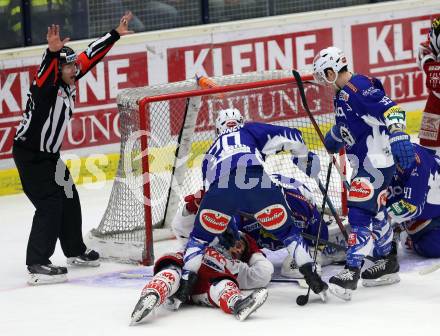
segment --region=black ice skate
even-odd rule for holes
[[[239,300],[235,303],[233,311],[233,315],[240,321],[244,321],[246,319],[261,306],[263,305],[266,300],[268,296],[268,292],[266,288],[261,288],[253,291],[250,295],[243,299]]]
[[[89,249],[87,249],[82,255],[75,257],[71,257],[67,258],[67,264],[75,266],[97,267],[100,266],[99,257],[99,253],[93,250]]]
[[[328,287],[327,283],[322,280],[320,276],[314,268],[312,263],[307,263],[299,267],[299,271],[304,275],[304,278],[307,284],[314,293],[319,295],[322,301],[326,303],[327,297],[327,293]]]
[[[30,285],[38,285],[60,283],[67,281],[67,267],[61,267],[50,264],[44,265],[36,264],[28,266],[29,278],[27,282]]]
[[[134,309],[131,316],[131,321],[130,325],[134,325],[139,323],[147,317],[157,306],[159,302],[159,294],[153,290],[148,290],[145,294],[141,295],[141,296]]]
[[[371,287],[385,285],[389,285],[397,283],[401,280],[398,274],[400,268],[397,259],[397,255],[391,254],[387,256],[382,258],[375,261],[373,265],[363,271],[361,277],[363,286],[367,287]]]
[[[351,300],[351,294],[353,290],[356,290],[358,281],[360,277],[360,268],[350,267],[346,266],[341,272],[334,276],[329,279],[330,287],[330,292],[336,296],[346,301]]]

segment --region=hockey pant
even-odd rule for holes
[[[54,252],[57,239],[59,238],[62,249],[66,257],[76,257],[85,252],[86,247],[83,241],[82,230],[81,208],[78,194],[69,172],[58,154],[33,151],[14,145],[13,150],[13,157],[18,170],[24,192],[36,209],[33,219],[31,231],[28,242],[26,260],[26,265],[43,264],[50,264],[49,259]]]
[[[292,214],[281,188],[273,183],[260,166],[252,166],[231,171],[229,175],[222,177],[212,184],[202,200],[184,255],[184,272],[197,272],[201,264],[204,251],[207,245],[213,241],[215,237],[223,233],[231,222],[233,217],[239,210],[253,214],[263,228],[284,244],[299,266],[312,261],[307,245],[300,234],[301,228],[297,227],[291,218]],[[236,183],[237,180],[244,181],[248,184]]]

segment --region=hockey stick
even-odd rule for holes
[[[331,157],[334,164],[347,190],[349,190],[349,183],[344,175],[340,166],[334,156],[325,146],[325,142],[324,137],[317,123],[308,106],[308,105],[305,93],[304,84],[302,80],[301,75],[295,70],[291,70],[297,84],[303,106],[311,121],[313,126],[329,156]]]
[[[321,238],[317,241],[321,244],[334,248],[339,251],[346,251],[346,247],[330,241]],[[258,222],[252,214],[246,212],[240,211],[236,212],[241,216],[245,217],[246,218],[251,219],[255,221],[255,223]],[[301,235],[305,238],[316,242],[317,237],[313,235],[306,233],[302,232]]]
[[[147,279],[152,277],[152,275],[143,273],[134,273],[124,272],[120,272],[119,275],[120,278],[123,279],[140,279],[145,278]]]
[[[348,190],[350,189],[350,185],[345,176],[341,168],[333,154],[326,148],[325,144],[324,137],[317,123],[308,106],[308,105],[305,93],[304,85],[300,74],[296,70],[292,70],[292,73],[297,83],[298,88],[303,106],[311,121],[313,126],[329,156],[331,157],[331,160],[335,166],[343,182],[346,189]],[[339,227],[347,242],[348,236],[346,231],[339,216],[334,216],[337,224]],[[321,190],[322,185],[320,185]]]
[[[439,264],[435,264],[422,268],[419,272],[420,275],[426,275],[434,272],[440,269],[440,262]]]
[[[331,202],[330,198],[327,197],[327,198],[326,202],[334,218],[344,237],[345,241],[348,241],[348,234],[346,230],[346,229],[342,223],[342,221],[339,215],[334,207],[333,203]],[[317,181],[319,188],[322,193],[324,193],[325,189],[320,180],[318,178]]]
[[[315,243],[313,261],[313,271],[316,271],[316,262],[319,242],[322,224],[324,222],[323,217],[325,209],[326,201],[328,195],[328,191],[330,182],[331,172],[333,164],[331,160],[327,171],[326,184],[325,189],[323,194],[323,198],[320,221],[317,234],[317,238]],[[308,288],[307,293],[306,295],[301,295],[297,297],[296,302],[298,305],[303,306],[307,304],[308,302],[311,288],[309,284]]]

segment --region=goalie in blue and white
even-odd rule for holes
[[[345,146],[347,157],[353,169],[353,173],[348,198],[348,220],[352,229],[349,239],[346,266],[340,273],[330,278],[330,290],[337,296],[344,299],[350,299],[352,290],[356,290],[358,281],[361,276],[365,287],[399,282],[397,258],[391,253],[392,231],[388,223],[385,205],[387,189],[395,169],[395,162],[406,169],[414,162],[414,153],[409,136],[404,132],[406,124],[405,112],[387,96],[379,79],[349,72],[347,59],[341,50],[335,47],[330,47],[320,51],[314,60],[314,78],[323,85],[333,85],[335,91],[334,104],[336,116],[336,123],[326,135],[325,142],[327,149],[336,154],[341,147]],[[376,261],[374,265],[361,272],[362,261],[372,251]]]
[[[402,229],[408,234],[407,241],[407,246],[412,247],[417,254],[427,258],[440,258],[440,157],[435,155],[435,151],[428,149],[416,144],[413,144],[416,155],[416,159],[410,167],[403,169],[398,166],[389,189],[389,194],[387,203],[389,215],[393,224],[396,226],[396,230]]]
[[[186,301],[193,285],[197,279],[197,272],[201,264],[203,254],[208,244],[225,231],[238,211],[252,213],[266,231],[272,234],[285,245],[288,251],[294,258],[310,288],[324,300],[328,285],[324,282],[313,268],[313,263],[306,244],[292,218],[292,214],[280,186],[274,184],[264,170],[262,163],[267,155],[275,154],[280,151],[290,151],[301,161],[307,161],[308,152],[300,131],[292,128],[260,123],[244,123],[240,112],[236,109],[219,110],[216,125],[217,137],[205,155],[202,165],[203,182],[207,191],[202,200],[196,216],[195,223],[185,250],[181,284],[175,298],[181,302]]]

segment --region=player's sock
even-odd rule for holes
[[[357,288],[357,284],[360,277],[360,268],[346,266],[341,272],[334,276],[329,279],[330,287],[330,292],[336,296],[344,300],[351,300],[351,292]]]
[[[48,284],[61,283],[67,281],[67,268],[65,267],[56,266],[51,264],[44,265],[38,264],[34,264],[36,265],[31,265],[27,267],[29,276],[27,283],[30,285],[39,285]]]
[[[319,294],[323,293],[323,295],[328,288],[328,287],[327,283],[323,281],[313,266],[313,263],[307,263],[298,268],[302,274],[303,274],[304,278],[311,289],[315,294]],[[325,297],[322,297],[323,301],[325,301]]]
[[[253,291],[250,295],[245,298],[239,300],[235,303],[233,311],[234,316],[240,321],[244,321],[246,319],[254,312],[263,305],[266,300],[268,296],[268,292],[266,288],[261,288]]]
[[[71,257],[67,258],[67,264],[77,266],[95,267],[100,266],[100,264],[99,260],[100,256],[99,253],[93,250],[89,249],[87,249],[84,253],[76,257]]]
[[[399,282],[400,278],[398,274],[400,267],[397,259],[397,255],[393,254],[389,254],[388,256],[377,259],[372,266],[363,271],[361,277],[363,286],[368,287],[393,284]]]
[[[180,271],[175,269],[164,269],[156,274],[151,281],[148,282],[143,289],[140,297],[131,315],[131,325],[137,324],[143,320],[156,308],[163,304],[166,299],[177,291],[180,279]]]

